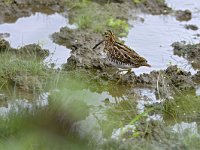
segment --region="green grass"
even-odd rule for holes
[[[134,0],[132,1],[136,4],[142,4],[148,2],[148,0]],[[160,4],[164,4],[165,2],[165,0],[156,0],[156,2]]]
[[[15,1],[13,0],[4,0],[5,4],[9,5],[13,3]]]
[[[77,2],[69,2],[67,3],[68,7],[71,7],[70,12],[71,17],[69,19],[70,23],[77,24],[78,27],[82,29],[89,29],[95,32],[101,32],[101,33],[105,32],[105,30],[109,29],[113,30],[116,34],[120,36],[124,36],[127,35],[129,27],[127,20],[120,18],[116,18],[119,16],[121,16],[122,10],[120,10],[115,7],[111,8],[110,4],[101,5],[91,1],[87,0],[83,1]]]
[[[200,109],[200,96],[196,96],[195,92],[193,91],[185,91],[184,94],[182,92],[178,93],[174,96],[174,100],[170,100],[165,102],[163,106],[164,106],[163,112],[165,117],[166,117],[166,120],[177,121],[186,120],[184,121],[189,121],[195,119],[197,119],[200,112],[199,107]]]
[[[33,150],[55,150],[59,149],[63,150],[68,149],[88,149],[89,147],[84,139],[80,139],[75,132],[70,132],[70,127],[72,124],[71,118],[65,118],[62,122],[62,116],[66,114],[58,109],[50,109],[46,108],[40,109],[32,107],[32,110],[21,109],[19,108],[18,112],[11,112],[4,118],[0,117],[0,133],[1,131],[0,140],[0,149],[10,150],[11,149],[20,150],[24,150],[28,149]]]
[[[133,0],[134,3],[137,4],[145,3],[147,0]]]
[[[12,53],[8,52],[4,52],[6,53],[0,53],[0,88],[7,84],[12,84],[10,85],[19,84],[17,85],[25,84],[28,86],[34,85],[39,87],[42,81],[47,79],[49,75],[46,67],[44,63],[40,61],[35,58],[24,59],[23,56],[16,55]],[[33,87],[32,87],[30,88],[35,88]]]
[[[55,74],[50,74],[51,78],[47,83],[49,91],[51,92],[48,102],[49,102],[48,107],[40,107],[31,102],[32,107],[28,109],[24,109],[21,105],[16,106],[14,105],[10,112],[5,115],[4,117],[0,116],[0,149],[10,150],[11,149],[21,150],[30,149],[36,150],[39,149],[43,150],[66,149],[90,149],[90,146],[87,145],[88,142],[86,138],[81,139],[72,127],[74,122],[85,118],[88,114],[89,109],[84,100],[90,99],[89,95],[85,95],[82,91],[82,97],[76,93],[80,86],[80,81],[69,79],[66,72],[59,73]],[[40,72],[31,70],[32,76]],[[27,67],[23,70],[27,71]]]

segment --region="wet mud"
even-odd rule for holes
[[[137,3],[136,6],[138,8],[142,11],[150,14],[157,15],[163,14],[167,14],[173,11],[172,10],[169,6],[168,8],[167,4],[163,1],[155,0],[147,0],[149,1],[144,1],[140,3]]]
[[[82,30],[78,29],[72,30],[66,27],[60,29],[60,32],[56,33],[55,32],[52,36],[54,42],[67,47],[71,49],[71,55],[68,59],[66,64],[64,65],[65,69],[69,70],[78,69],[76,68],[95,69],[104,70],[107,68],[115,68],[104,61],[101,57],[100,59],[103,46],[104,45],[100,45],[97,49],[92,49],[95,45],[95,44],[100,42],[103,38],[101,34],[92,32],[93,31],[87,30]]]
[[[172,45],[174,53],[174,55],[176,55],[186,58],[191,64],[194,69],[200,69],[200,45],[199,43],[195,44],[186,44],[186,42],[182,41],[184,42],[174,42]]]
[[[184,26],[184,27],[189,30],[194,30],[195,31],[199,29],[197,25],[189,24],[187,25]]]
[[[4,39],[0,39],[0,52],[10,52],[14,54],[21,55],[25,57],[29,57],[34,56],[41,59],[45,59],[49,54],[49,50],[45,49],[42,49],[40,45],[36,44],[32,44],[26,45],[17,49],[11,47],[9,42]]]
[[[192,12],[189,10],[177,10],[175,13],[176,19],[179,21],[188,21],[192,19]]]

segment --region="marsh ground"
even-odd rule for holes
[[[66,0],[52,1],[45,1],[5,0],[0,2],[0,111],[0,136],[1,140],[0,148],[5,149],[134,149],[199,149],[199,116],[200,100],[199,83],[200,79],[199,72],[199,32],[198,28],[200,3],[194,0],[182,2],[178,0],[173,1],[151,0],[146,1],[136,0],[130,0],[122,1],[118,0],[102,1],[94,0],[70,1]],[[102,46],[95,50],[91,48],[102,39],[102,34],[107,29],[112,29],[122,42],[133,48],[150,62],[151,68],[142,67],[138,69],[133,69],[133,72],[120,75],[115,73],[118,69],[111,66],[101,59]],[[116,84],[120,77],[122,78],[120,83]],[[197,28],[187,28],[188,26]]]

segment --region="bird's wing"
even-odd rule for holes
[[[132,61],[136,62],[134,63],[144,61],[146,60],[133,50],[128,47],[127,46],[120,43],[116,42],[114,47],[117,47],[119,50],[122,56],[131,61]]]
[[[139,54],[137,53],[132,49],[125,45],[118,42],[114,43],[116,44],[116,46],[120,47],[122,49],[127,52],[132,54],[136,56],[136,55],[139,56]]]

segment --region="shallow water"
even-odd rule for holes
[[[35,14],[28,17],[19,18],[15,23],[8,23],[0,24],[0,32],[3,33],[10,33],[10,36],[6,39],[10,42],[11,46],[15,48],[20,47],[24,45],[36,43],[40,44],[43,48],[50,50],[51,51],[49,52],[54,54],[50,56],[45,60],[48,61],[54,62],[58,68],[61,64],[66,63],[67,58],[70,56],[70,50],[63,46],[53,43],[50,37],[50,35],[54,33],[54,32],[58,32],[61,27],[67,26],[71,27],[68,23],[67,19],[61,15],[57,13],[50,15],[45,14],[41,13],[35,13]]]
[[[173,8],[178,9],[190,9],[193,14],[192,20],[185,22],[187,21],[180,22],[176,20],[175,16],[171,15],[159,15],[159,16],[143,14],[139,14],[139,17],[143,18],[145,22],[139,21],[130,21],[130,24],[135,27],[131,28],[127,38],[125,38],[125,43],[132,48],[136,50],[140,55],[144,56],[152,67],[150,68],[144,67],[133,69],[136,74],[147,73],[153,70],[165,69],[168,65],[175,64],[184,69],[193,73],[195,73],[191,66],[186,59],[173,55],[173,49],[171,46],[172,43],[178,41],[185,41],[188,43],[195,43],[200,42],[200,38],[195,39],[193,35],[200,32],[199,30],[195,31],[185,29],[183,25],[189,24],[193,24],[199,26],[200,22],[200,18],[199,11],[197,11],[197,8],[200,8],[200,1],[194,1],[187,0],[183,2],[180,0],[166,0]]]
[[[179,10],[177,9],[185,10],[183,9],[188,9],[193,12],[197,11],[198,9],[199,11],[200,1],[198,0],[166,0],[167,4],[174,9]]]

